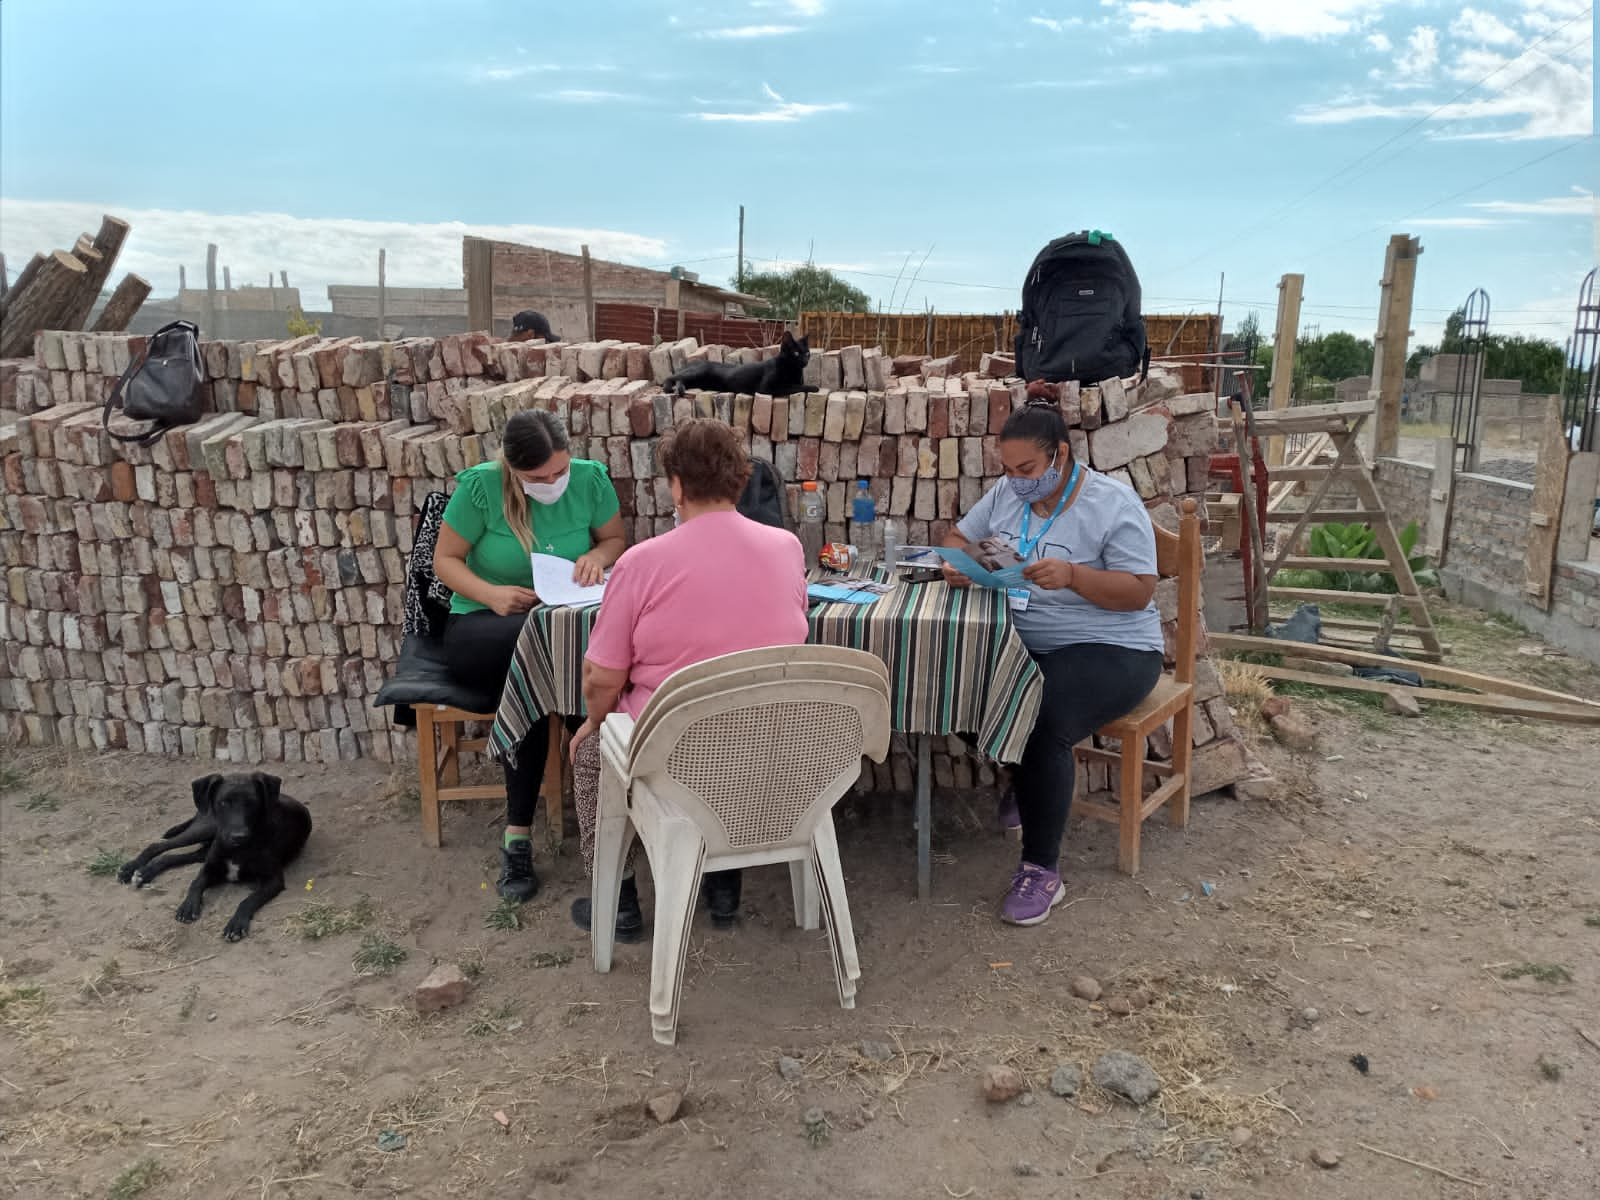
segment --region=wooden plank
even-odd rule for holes
[[[1258,665],[1251,669],[1266,678],[1312,685],[1331,689],[1383,694],[1400,691],[1424,703],[1445,703],[1503,715],[1512,715],[1586,726],[1600,726],[1600,706],[1558,703],[1429,688],[1409,688],[1401,685]]]
[[[1260,631],[1267,619],[1267,586],[1270,580],[1265,561],[1264,541],[1256,499],[1252,442],[1247,430],[1245,414],[1241,406],[1235,404],[1230,406],[1232,430],[1241,465],[1242,492],[1241,497],[1245,534],[1249,541],[1251,568],[1250,577],[1244,581],[1248,596],[1247,619],[1253,631]]]
[[[1405,377],[1417,259],[1423,250],[1419,240],[1403,233],[1391,237],[1386,253],[1381,302],[1374,346],[1374,367],[1369,398],[1375,403],[1377,416],[1374,427],[1374,457],[1395,455],[1399,448],[1400,413]]]
[[[1391,566],[1398,591],[1410,605],[1414,623],[1422,630],[1424,643],[1431,650],[1438,650],[1439,646],[1426,605],[1392,521],[1386,510],[1370,524],[1376,539]],[[1357,453],[1361,460],[1361,470],[1351,479],[1359,502],[1371,507],[1385,509],[1373,479],[1370,466],[1357,448]],[[1385,649],[1386,630],[1381,633],[1376,649]]]
[[[1280,280],[1274,339],[1273,365],[1269,385],[1269,406],[1272,411],[1286,410],[1291,404],[1293,385],[1293,367],[1299,332],[1299,324],[1304,282],[1304,274],[1284,274]],[[1282,465],[1285,455],[1285,443],[1282,438],[1273,438],[1268,442],[1267,459],[1269,466]]]
[[[1322,661],[1340,662],[1353,666],[1378,667],[1400,667],[1415,671],[1425,679],[1452,685],[1473,688],[1481,692],[1567,704],[1584,705],[1600,708],[1600,703],[1572,695],[1506,679],[1438,665],[1414,663],[1409,660],[1365,652],[1331,648],[1319,643],[1302,643],[1282,639],[1228,634],[1214,634],[1209,638],[1213,647],[1225,651],[1261,653],[1279,653]]]
[[[1557,558],[1563,562],[1585,562],[1588,555],[1595,513],[1595,501],[1600,492],[1600,452],[1580,452],[1571,455],[1568,465],[1567,482],[1557,543]]]
[[[216,326],[217,307],[216,302],[218,245],[208,243],[206,258],[206,294],[202,337],[213,339],[218,337]]]
[[[596,314],[593,281],[593,265],[588,244],[582,244],[581,251],[583,278],[583,290],[585,309],[587,338],[592,342],[595,338]],[[681,309],[682,304],[674,304]]]
[[[1274,599],[1293,600],[1304,603],[1335,603],[1374,607],[1387,607],[1391,601],[1398,600],[1413,612],[1426,610],[1425,598],[1383,593],[1329,589],[1275,586],[1269,587],[1269,596]]]
[[[467,325],[469,331],[484,331],[494,333],[494,308],[495,292],[493,258],[493,243],[485,239],[469,236],[464,239],[464,270],[468,304]]]
[[[1269,512],[1266,517],[1267,521],[1273,523],[1294,523],[1304,516],[1321,523],[1327,522],[1344,523],[1359,521],[1368,521],[1385,515],[1382,509],[1329,509],[1317,511],[1287,511]]]
[[[19,274],[16,280],[7,291],[4,297],[0,297],[0,319],[2,319],[9,305],[18,299],[32,282],[45,263],[46,255],[42,253],[35,253]]]
[[[1393,573],[1393,567],[1385,559],[1367,559],[1304,557],[1291,557],[1284,560],[1283,569],[1313,570],[1327,572],[1350,573]]]
[[[1524,594],[1529,601],[1543,611],[1548,611],[1551,605],[1553,576],[1562,517],[1570,454],[1563,421],[1560,397],[1552,396],[1548,400],[1538,444],[1538,457],[1529,520],[1527,551],[1525,561]]]
[[[1333,464],[1322,463],[1294,466],[1289,465],[1270,467],[1270,477],[1274,481],[1313,482],[1321,479],[1335,470]]]

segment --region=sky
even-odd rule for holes
[[[159,18],[119,0],[5,0],[0,5],[0,245],[14,274],[36,250],[68,246],[109,211],[133,223],[121,262],[170,296],[182,262],[199,282],[210,240],[239,285],[285,269],[310,308],[322,307],[327,283],[374,283],[380,246],[391,286],[461,286],[460,236],[470,232],[663,268],[679,264],[716,283],[735,273],[738,206],[746,206],[745,256],[760,268],[811,260],[840,272],[886,311],[995,312],[1014,308],[1032,255],[1053,236],[1096,227],[1121,239],[1142,279],[1146,312],[1215,311],[1220,290],[1228,329],[1253,312],[1270,332],[1281,274],[1306,275],[1302,328],[1372,334],[1387,238],[1403,231],[1423,241],[1412,327],[1427,342],[1474,287],[1490,293],[1493,329],[1565,340],[1583,276],[1600,257],[1600,149],[1594,140],[1596,15],[1588,0],[1124,0],[931,4],[928,0],[755,0],[694,5],[635,0],[579,4],[524,0],[166,0]]]

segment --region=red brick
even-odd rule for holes
[[[638,396],[630,400],[628,413],[630,426],[635,437],[649,437],[655,432],[653,405],[650,397]]]
[[[898,439],[896,472],[898,476],[911,477],[916,475],[918,470],[918,438],[911,436],[903,436]],[[895,439],[886,439],[887,442]]]
[[[803,481],[817,480],[821,447],[821,439],[814,437],[801,437],[797,444],[797,478]]]
[[[991,385],[989,389],[988,402],[987,429],[990,434],[997,436],[1012,411],[1010,389],[1000,385]]]
[[[927,433],[931,439],[939,439],[949,436],[949,414],[950,398],[944,393],[929,394],[927,414]]]

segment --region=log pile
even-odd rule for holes
[[[110,215],[103,217],[99,233],[91,239],[87,233],[80,236],[71,250],[36,254],[0,299],[0,358],[17,358],[33,352],[35,334],[44,330],[82,330],[111,273],[130,228],[127,222]],[[119,332],[124,330],[150,290],[149,282],[131,273],[124,276],[111,300],[93,327],[97,332]]]

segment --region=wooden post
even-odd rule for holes
[[[179,289],[180,293],[187,289],[186,274],[186,269],[181,263],[179,266]]]
[[[1546,612],[1550,609],[1553,574],[1561,526],[1570,452],[1566,436],[1560,397],[1551,397],[1539,441],[1537,465],[1530,511],[1524,592],[1530,602]]]
[[[1304,278],[1303,274],[1285,274],[1280,281],[1269,404],[1272,410],[1289,408],[1293,387],[1293,369],[1298,333]],[[1284,463],[1285,443],[1283,438],[1275,437],[1270,440],[1267,450],[1268,466],[1280,466]]]
[[[204,321],[203,336],[213,339],[217,338],[216,321],[217,310],[216,303],[216,283],[218,247],[213,243],[207,245],[206,270],[206,297],[204,311]]]
[[[1403,234],[1391,236],[1386,255],[1369,398],[1374,402],[1376,418],[1373,428],[1373,458],[1393,456],[1398,452],[1400,423],[1417,259],[1422,251],[1419,239]]]
[[[4,254],[0,251],[0,300],[3,300],[9,289],[9,277]]]
[[[74,303],[88,271],[84,262],[69,252],[58,250],[47,256],[26,290],[19,289],[7,306],[0,329],[0,358],[22,357],[32,352],[35,333],[43,329],[60,328],[59,316]]]
[[[592,261],[588,245],[583,243],[581,250],[583,273],[583,285],[586,319],[587,339],[592,342],[596,339],[596,314],[593,288]]]
[[[82,284],[82,290],[72,307],[60,317],[60,328],[78,330],[85,325],[113,268],[129,230],[128,222],[106,215],[97,234],[90,244],[93,254],[84,256],[88,269]]]
[[[1579,452],[1570,455],[1557,548],[1558,562],[1583,562],[1587,560],[1595,515],[1595,502],[1600,496],[1600,452]]]
[[[745,215],[744,207],[741,203],[739,207],[738,240],[736,282],[736,289],[742,292],[744,284],[744,237]]]
[[[15,282],[0,300],[0,317],[2,319],[9,305],[18,299],[32,282],[44,264],[46,256],[42,253],[35,253],[28,263],[19,274]]]
[[[382,341],[385,337],[386,295],[386,252],[385,248],[380,248],[378,259],[377,316],[377,339]]]
[[[124,276],[93,325],[92,332],[124,332],[151,290],[151,284],[140,276],[130,273]]]
[[[225,264],[222,268],[223,274],[223,291],[226,293],[232,291],[231,280],[231,268]]]
[[[286,270],[280,270],[279,277],[281,286],[287,291],[289,287],[289,283]]]
[[[468,331],[482,330],[494,333],[493,243],[479,237],[466,237],[464,241],[464,258],[465,280],[468,302]]]

